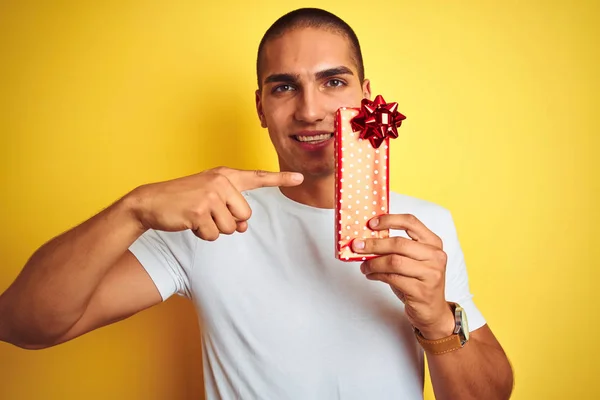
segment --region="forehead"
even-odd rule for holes
[[[262,64],[262,79],[268,75],[277,73],[310,74],[330,68],[340,66],[345,66],[351,69],[357,76],[357,68],[353,59],[349,40],[344,35],[324,29],[312,28],[298,28],[289,31],[277,38],[271,40],[265,43]]]

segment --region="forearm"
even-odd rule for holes
[[[441,400],[450,399],[454,400],[471,399],[501,400],[508,399],[512,391],[513,383],[512,369],[505,354],[499,346],[488,344],[474,337],[462,348],[448,353],[438,355],[426,355],[433,387],[436,399]]]
[[[0,340],[20,345],[32,345],[43,344],[61,335],[74,325],[83,314],[92,295],[105,274],[134,241],[143,233],[143,229],[134,216],[132,209],[135,200],[127,196],[80,225],[51,240],[38,249],[30,258],[12,285],[0,297]]]

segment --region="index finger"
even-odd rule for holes
[[[228,178],[233,185],[240,191],[243,191],[255,189],[263,187],[278,187],[282,186],[287,187],[292,186],[296,186],[303,182],[303,175],[299,173],[289,172],[274,172],[259,170],[251,171],[233,170],[228,174]]]
[[[373,219],[369,221],[369,225],[372,229],[377,230],[394,229],[405,230],[408,236],[413,240],[437,247],[442,249],[443,245],[441,238],[439,237],[423,224],[418,218],[411,214],[385,214]]]

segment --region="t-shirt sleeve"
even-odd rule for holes
[[[186,231],[180,232],[167,232],[152,230],[148,230],[133,243],[129,248],[133,255],[138,259],[153,281],[160,293],[163,301],[175,294],[185,297],[191,298],[189,275],[193,264],[195,248],[197,241],[189,238]]]
[[[486,324],[486,320],[473,301],[473,296],[470,290],[468,276],[463,252],[458,237],[454,221],[449,211],[446,211],[447,215],[447,221],[445,225],[445,236],[442,238],[444,243],[444,250],[447,255],[446,282],[446,300],[460,304],[466,312],[470,332],[476,330]]]

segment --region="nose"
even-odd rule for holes
[[[326,114],[321,93],[317,90],[306,88],[297,98],[296,111],[295,109],[294,118],[298,121],[307,124],[314,124],[325,119]]]

